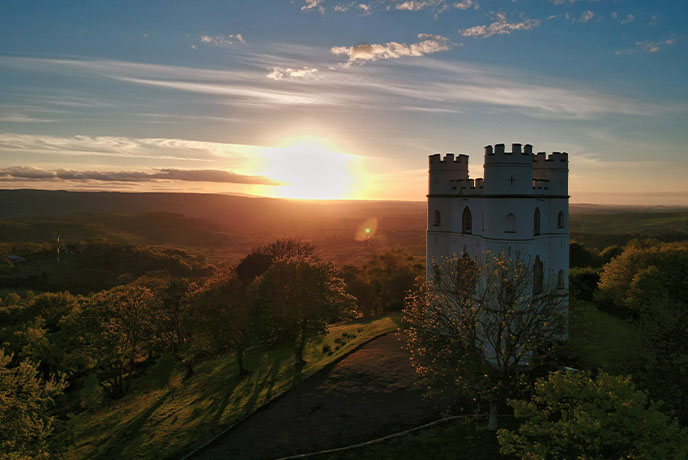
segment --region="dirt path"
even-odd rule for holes
[[[263,408],[233,430],[197,455],[193,459],[267,459],[337,447],[363,441],[418,425],[436,417],[439,411],[435,404],[422,398],[419,390],[412,387],[414,371],[409,362],[409,355],[403,348],[398,334],[388,334],[373,341],[346,357],[328,370],[320,373],[296,387],[283,397]]]

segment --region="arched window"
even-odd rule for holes
[[[565,287],[564,270],[559,270],[557,280],[557,285],[558,289],[564,289]]]
[[[515,233],[516,231],[516,222],[515,217],[513,213],[509,213],[506,217],[505,222],[505,232],[508,233]]]
[[[558,228],[563,228],[565,227],[564,220],[564,215],[563,211],[561,211],[558,213],[557,222]]]
[[[534,232],[533,230],[534,235],[539,235],[540,233],[540,215],[539,208],[536,208],[534,215]]]
[[[439,211],[440,210],[435,210],[433,214],[433,225],[436,226],[440,226],[441,224],[441,215]]]
[[[468,234],[472,234],[472,218],[470,210],[467,206],[463,211],[462,218],[462,233]]]
[[[538,255],[536,257],[533,268],[533,294],[537,295],[543,293],[543,265]]]

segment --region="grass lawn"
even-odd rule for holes
[[[487,421],[483,419],[463,420],[459,419],[440,424],[399,437],[393,438],[374,444],[344,452],[327,454],[314,457],[314,459],[345,460],[362,460],[366,459],[385,460],[424,460],[428,459],[439,460],[490,460],[511,458],[499,454],[499,447],[495,433],[486,430]],[[499,422],[505,427],[509,424],[503,420]]]
[[[575,301],[570,306],[570,321],[569,340],[567,344],[572,356],[576,357],[585,369],[601,369],[614,374],[628,373],[628,364],[637,357],[637,353],[641,350],[638,334],[629,322],[599,310],[592,303],[583,301]]]
[[[298,375],[294,370],[293,350],[289,346],[271,350],[253,349],[246,354],[245,364],[251,373],[239,378],[235,355],[229,354],[197,364],[192,376],[182,382],[180,374],[171,380],[170,389],[145,390],[143,384],[119,401],[107,404],[93,412],[79,415],[74,422],[74,444],[67,453],[67,459],[154,459],[179,458],[205,442],[242,418],[364,342],[381,334],[396,330],[399,326],[398,316],[331,326],[327,336],[320,342],[308,344],[304,353],[307,363]],[[324,345],[329,345],[331,353],[323,353]]]

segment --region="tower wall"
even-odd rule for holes
[[[432,262],[440,258],[467,253],[473,258],[480,257],[487,251],[494,253],[504,252],[507,256],[516,257],[524,263],[532,264],[537,256],[542,261],[545,279],[556,283],[559,271],[563,272],[564,287],[568,289],[568,269],[569,265],[568,154],[556,152],[548,156],[544,153],[533,154],[531,145],[513,144],[509,153],[502,144],[485,147],[484,167],[485,179],[472,179],[468,177],[468,156],[447,154],[443,160],[439,154],[430,156],[430,180],[428,200],[427,253],[427,275],[432,276]],[[471,209],[472,227],[470,234],[464,231],[462,218],[465,208]],[[535,210],[539,210],[539,232],[535,227]],[[440,213],[440,224],[434,221],[435,210]]]
[[[489,145],[485,147],[484,168],[484,191],[485,195],[529,194],[531,192],[533,175],[532,158],[532,146],[526,145],[524,150],[521,144],[512,144],[512,151],[505,151],[505,144],[497,144],[493,147]]]

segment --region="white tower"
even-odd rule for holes
[[[427,276],[431,277],[433,261],[465,253],[472,258],[480,257],[484,252],[504,253],[531,265],[535,274],[539,273],[547,279],[555,281],[557,289],[568,290],[568,270],[569,266],[568,157],[567,153],[555,152],[548,156],[544,152],[533,154],[531,145],[512,144],[511,152],[506,152],[504,144],[485,147],[484,168],[484,179],[469,179],[468,174],[468,156],[447,154],[442,160],[440,153],[429,156],[429,180],[427,238]]]

